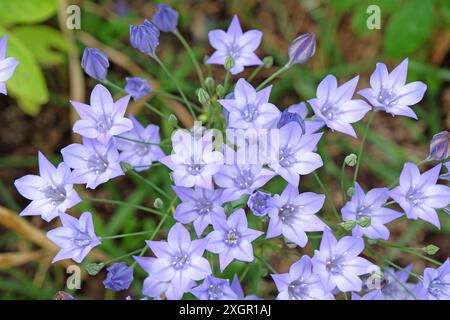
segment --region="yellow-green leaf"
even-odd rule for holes
[[[0,24],[4,26],[21,23],[36,23],[44,21],[54,15],[58,7],[58,0],[0,0]]]

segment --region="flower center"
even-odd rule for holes
[[[208,290],[208,296],[209,300],[217,300],[221,299],[224,295],[222,288],[222,284],[210,284]]]
[[[200,174],[203,168],[203,166],[199,164],[191,164],[186,166],[186,169],[190,175],[196,176],[196,175]]]
[[[55,186],[49,186],[41,190],[44,194],[46,198],[51,200],[51,204],[52,206],[56,206],[63,202],[64,201],[66,196],[66,192],[64,188],[61,186],[53,187]]]
[[[99,175],[103,173],[107,170],[109,164],[107,160],[105,159],[104,159],[98,155],[92,155],[87,161],[87,165],[90,170],[94,171],[95,175]]]
[[[328,120],[330,121],[334,119],[339,112],[338,108],[337,108],[336,104],[335,104],[330,101],[328,101],[322,106],[321,111],[322,115]]]
[[[252,104],[248,104],[242,109],[241,114],[242,118],[247,122],[251,122],[255,121],[259,114],[258,109],[255,105]]]
[[[205,215],[209,214],[212,210],[212,203],[208,200],[203,200],[198,203],[197,204],[196,208],[199,215]]]
[[[230,246],[236,246],[239,244],[241,235],[240,234],[236,229],[233,229],[229,230],[225,240],[225,243]]]
[[[146,155],[150,152],[151,148],[150,146],[143,144],[139,143],[138,145],[137,143],[134,149],[135,153],[140,157],[142,157]]]
[[[97,129],[100,133],[104,133],[108,132],[111,127],[112,127],[113,121],[111,117],[103,114],[104,115],[100,115],[97,119],[97,121],[96,125]]]
[[[367,207],[363,205],[362,205],[357,209],[356,214],[356,220],[358,220],[364,217],[369,217],[371,212],[370,211],[370,207]]]
[[[409,203],[413,206],[419,206],[423,201],[423,194],[421,190],[419,189],[415,189],[411,188],[406,194],[406,198]]]
[[[392,89],[387,89],[389,88],[382,87],[382,88],[378,96],[378,101],[385,106],[388,107],[392,106],[397,104],[397,97],[395,93],[394,93]]]
[[[74,238],[71,239],[75,246],[79,248],[83,248],[87,246],[91,243],[92,239],[91,238],[88,234],[79,232]]]
[[[180,250],[173,256],[172,262],[172,266],[177,270],[180,270],[185,268],[190,263],[188,254]]]
[[[337,274],[341,274],[343,271],[343,264],[345,261],[344,257],[341,255],[334,256],[334,254],[326,263],[326,269],[331,273],[336,275]]]
[[[450,297],[450,282],[446,282],[439,278],[437,278],[431,282],[428,288],[429,293],[434,296],[438,298],[443,296],[447,299],[449,299]]]
[[[299,207],[291,204],[286,204],[279,209],[279,217],[283,224],[292,225],[295,221],[297,218],[298,211]]]
[[[253,184],[254,180],[254,176],[250,168],[240,170],[238,176],[233,177],[233,181],[234,183],[239,189],[244,190],[251,187]]]
[[[288,293],[290,298],[294,300],[303,300],[314,299],[314,298],[309,292],[308,288],[308,284],[304,283],[303,279],[299,279],[290,283],[288,287]]]
[[[227,55],[234,59],[240,54],[241,48],[234,40],[232,43],[228,45],[227,49],[228,53]]]
[[[282,167],[290,167],[296,163],[298,162],[296,158],[294,153],[289,146],[284,146],[286,147],[282,147],[279,152],[279,162]]]

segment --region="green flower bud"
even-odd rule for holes
[[[371,224],[371,218],[366,216],[367,217],[364,217],[360,218],[357,222],[357,224],[364,228],[369,227]]]
[[[216,92],[217,96],[222,97],[223,97],[224,93],[225,93],[224,90],[225,90],[222,84],[219,84],[216,88]]]
[[[350,187],[349,189],[348,187],[347,193],[346,191],[348,197],[352,198],[351,197],[355,194],[355,189],[354,187]]]
[[[86,267],[86,271],[87,271],[89,275],[94,276],[96,276],[103,268],[105,266],[104,263],[89,263]]]
[[[168,122],[172,127],[176,127],[178,123],[178,121],[175,115],[174,114],[170,114],[168,118]]]
[[[122,171],[125,173],[129,171],[131,171],[135,168],[132,165],[124,161],[121,161],[120,164]]]
[[[205,80],[205,86],[209,93],[213,93],[214,92],[215,82],[213,78],[211,77],[207,77]]]
[[[155,208],[159,209],[163,208],[164,203],[162,199],[161,198],[157,198],[155,199],[153,204]]]
[[[206,90],[202,88],[199,88],[197,91],[197,97],[199,102],[203,105],[208,104],[210,99],[210,96]]]
[[[356,165],[357,161],[357,155],[356,155],[352,153],[351,154],[346,156],[344,161],[346,165],[350,167],[354,167]]]
[[[432,244],[431,244],[421,249],[425,252],[425,253],[429,255],[433,255],[437,253],[440,249],[440,248]]]
[[[268,57],[264,57],[263,60],[262,59],[265,68],[269,68],[273,66],[273,64],[274,60],[272,56],[266,56]]]
[[[345,230],[349,231],[353,229],[356,225],[357,224],[356,221],[355,221],[349,220],[351,221],[345,221],[340,223],[339,225],[343,227]]]
[[[226,70],[229,70],[234,67],[234,60],[231,56],[227,56],[229,57],[226,57],[225,61],[224,66]]]

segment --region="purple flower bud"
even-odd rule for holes
[[[303,64],[313,56],[315,52],[316,48],[316,38],[314,33],[310,32],[303,34],[296,38],[289,46],[288,51],[290,59],[287,65],[290,67],[291,66],[298,63]]]
[[[305,122],[303,118],[297,113],[290,112],[288,109],[284,109],[282,113],[279,121],[277,127],[280,128],[287,124],[291,122],[295,122],[299,124],[303,135],[305,132]]]
[[[429,155],[428,160],[436,160],[440,161],[446,159],[450,154],[450,132],[446,131],[443,131],[433,136],[430,143],[430,151]]]
[[[107,55],[100,50],[96,48],[85,48],[82,59],[81,65],[85,72],[91,77],[98,80],[103,81],[106,79],[106,75],[109,67],[109,63]]]
[[[173,9],[170,5],[164,4],[159,4],[156,9],[156,13],[152,16],[152,22],[157,26],[160,31],[167,32],[172,32],[176,29],[178,21],[178,17],[179,15],[177,11]]]
[[[115,291],[119,291],[128,289],[133,280],[133,268],[128,266],[123,263],[115,263],[107,269],[108,273],[106,278],[103,282],[105,288],[110,289]]]
[[[153,23],[148,21],[149,20],[144,20],[143,24],[135,26],[136,25],[130,25],[130,40],[132,47],[137,49],[143,53],[150,55],[154,55],[157,45],[158,47],[159,41],[160,31]]]
[[[135,99],[139,99],[147,95],[151,92],[152,88],[151,86],[146,79],[135,77],[127,77],[126,80],[127,83],[125,88],[125,92],[130,95]]]
[[[247,204],[250,209],[255,216],[257,216],[261,217],[267,215],[269,211],[272,207],[272,198],[270,194],[264,192],[258,191],[257,191],[249,197]]]

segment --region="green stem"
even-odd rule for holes
[[[166,214],[156,210],[144,206],[138,205],[135,204],[122,201],[108,199],[94,198],[84,198],[83,196],[82,200],[84,201],[91,202],[105,203],[117,205],[123,205],[135,208],[144,211],[158,215],[163,217],[167,216]]]
[[[270,265],[267,261],[258,255],[254,255],[257,259],[261,261],[267,268],[271,272],[274,274],[278,274],[278,273],[274,267]]]
[[[375,244],[381,245],[387,247],[395,248],[403,252],[412,254],[417,256],[423,259],[440,266],[442,263],[425,255],[417,251],[422,251],[422,248],[405,247],[405,246],[397,244],[390,243],[386,241],[381,240],[377,240]]]
[[[221,98],[224,98],[222,97],[226,96],[228,89],[229,82],[230,76],[230,72],[231,71],[227,70],[224,81],[224,83],[223,88],[224,86],[223,94]]]
[[[169,144],[157,143],[148,142],[139,140],[132,139],[132,138],[125,137],[118,135],[113,136],[116,138],[118,138],[124,140],[130,141],[131,142],[143,144],[148,145],[161,146],[165,145],[166,146],[170,146]]]
[[[147,102],[144,102],[144,106],[146,107],[153,112],[157,114],[161,117],[163,118],[167,118],[167,117],[164,113],[159,110],[154,106]],[[106,80],[103,81],[103,84],[112,87],[121,92],[122,92],[126,93],[124,89],[121,87],[106,79]]]
[[[371,124],[375,117],[376,113],[377,112],[373,111],[372,112],[366,126],[361,143],[359,148],[356,165],[353,178],[353,185],[354,185],[357,179],[362,156],[365,143]]]
[[[161,60],[155,55],[153,56],[152,56],[155,60],[160,66],[167,75],[173,82],[177,88],[178,91],[187,107],[188,107],[189,111],[194,119],[195,120],[196,120],[196,116],[192,106],[190,102],[188,100],[181,88],[181,87],[176,79]]]
[[[127,237],[136,236],[142,235],[150,233],[149,231],[140,231],[142,232],[129,233],[116,235],[101,237],[100,236],[101,240],[107,240],[121,238]]]
[[[126,172],[135,177],[152,188],[154,189],[166,198],[170,200],[172,198],[166,192],[156,185],[150,180],[148,180],[143,177],[138,173],[135,171],[131,170]]]
[[[397,269],[405,272],[418,279],[421,279],[420,275],[417,274],[406,269],[401,267],[377,252],[369,247],[366,247],[366,251],[367,250],[373,255],[375,255],[382,259],[385,262],[393,267]]]
[[[345,161],[343,161],[341,169],[341,183],[342,199],[344,204],[346,202],[346,198],[345,181],[345,168],[346,166]]]
[[[131,256],[140,252],[143,249],[138,249],[136,250],[131,252],[118,257],[112,259],[105,262],[104,261],[104,265],[107,265],[113,262],[121,260],[124,258]]]
[[[251,73],[252,74],[248,77],[247,81],[250,82],[254,79],[259,72],[264,68],[264,64],[260,65]]]
[[[260,84],[258,86],[256,89],[258,91],[265,87],[268,84],[274,79],[284,72],[288,69],[288,66],[286,65],[279,69],[265,80]]]
[[[325,195],[328,203],[334,214],[337,220],[340,221],[341,219],[341,218],[333,202],[327,189],[316,172],[313,172],[313,174],[317,182],[321,188]]]
[[[198,62],[192,50],[192,49],[186,40],[178,30],[179,29],[175,29],[175,31],[173,32],[185,48],[192,61],[198,77],[201,83],[202,87],[204,87],[204,77],[202,71]]]

